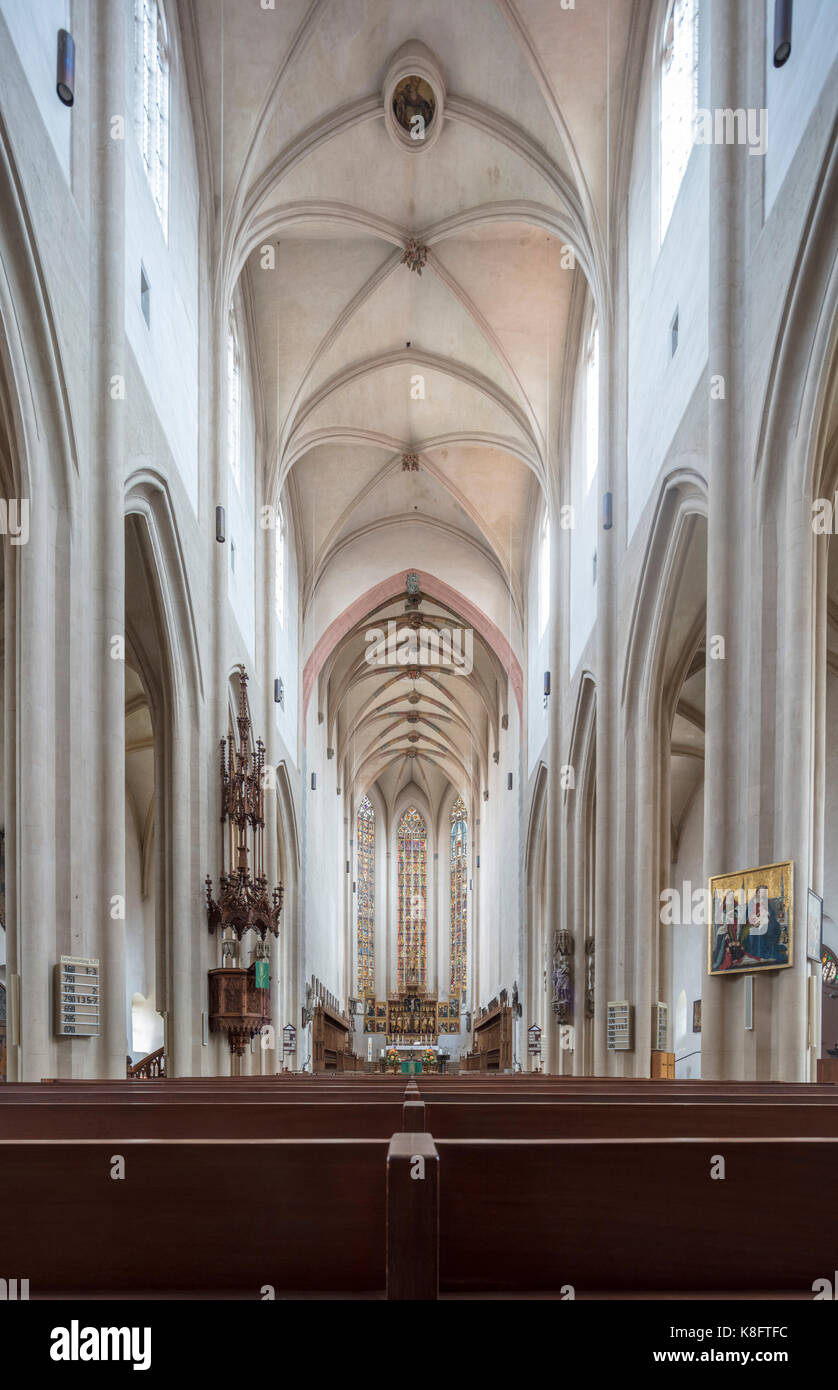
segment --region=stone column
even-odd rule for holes
[[[552,1007],[552,957],[554,932],[567,922],[567,905],[562,893],[562,867],[567,847],[563,812],[560,770],[562,764],[560,691],[566,689],[561,654],[561,601],[566,589],[562,581],[566,576],[568,547],[564,542],[571,533],[562,531],[559,526],[561,500],[555,495],[552,501],[550,523],[550,602],[548,624],[548,668],[551,673],[551,693],[548,703],[545,875],[543,913],[543,957],[539,969],[539,982],[543,980],[543,971],[547,971],[547,988],[539,993],[548,1014],[536,1020],[542,1028],[542,1064],[544,1072],[558,1072],[560,1068],[557,1026]]]
[[[124,660],[116,658],[113,641],[124,638],[124,546],[125,408],[125,144],[131,125],[125,78],[127,41],[124,5],[100,0],[97,7],[95,71],[99,80],[93,132],[95,152],[91,230],[91,281],[93,296],[92,414],[93,532],[91,587],[94,616],[90,674],[93,714],[94,815],[99,827],[97,891],[91,906],[101,927],[101,1040],[99,1074],[114,1077],[125,1076],[127,1037],[125,989],[125,737]],[[124,117],[126,138],[113,139],[113,118]],[[117,899],[122,902],[121,915],[114,904]]]
[[[613,332],[607,305],[601,305],[599,315],[599,394],[596,667],[597,695],[596,732],[597,799],[596,804],[596,914],[597,966],[595,980],[595,1075],[628,1073],[632,1066],[631,1055],[616,1056],[607,1052],[607,999],[627,997],[626,959],[628,951],[625,908],[618,911],[615,882],[617,858],[618,741],[616,735],[619,685],[615,655],[616,632],[617,544],[623,533],[625,498],[614,508],[613,529],[603,531],[602,520],[605,493],[615,494],[615,472],[611,444],[611,422],[613,367]]]
[[[16,760],[6,770],[7,779],[15,774],[16,788],[8,787],[6,803],[11,812],[7,850],[11,882],[16,884],[17,903],[10,892],[7,908],[14,926],[8,942],[7,980],[16,970],[20,977],[19,1051],[18,1079],[38,1082],[45,1076],[57,1076],[55,1045],[51,1040],[50,1019],[55,933],[55,840],[53,831],[55,774],[53,748],[55,722],[51,616],[54,596],[52,590],[54,527],[48,502],[49,468],[46,459],[33,474],[41,482],[37,495],[30,500],[29,541],[17,549],[19,590],[17,652],[6,650],[6,659],[17,676],[16,690],[9,704],[9,715],[17,714]],[[14,603],[16,589],[10,584],[6,590],[6,605]],[[115,997],[121,1002],[125,983],[120,975]],[[125,1075],[124,1027],[120,1074]],[[86,1042],[63,1044],[66,1048],[91,1046]],[[10,1068],[9,1079],[17,1079]]]
[[[752,685],[747,668],[745,621],[748,567],[743,565],[743,531],[756,523],[748,504],[742,425],[746,389],[742,362],[743,306],[743,206],[748,162],[744,146],[720,144],[709,149],[709,374],[724,381],[724,397],[708,399],[708,473],[707,638],[704,853],[705,876],[724,871],[723,866],[750,864],[746,830],[747,742]],[[744,1078],[744,981],[705,976],[702,998],[702,1078]],[[710,109],[737,109],[743,92],[741,54],[745,51],[743,26],[747,8],[713,0],[706,7],[710,28]],[[724,640],[724,660],[718,656],[718,637]]]
[[[172,739],[171,757],[169,763],[172,782],[171,812],[172,816],[172,863],[168,868],[172,880],[169,958],[170,962],[168,1009],[170,1027],[167,1041],[169,1049],[168,1063],[172,1075],[193,1075],[196,1069],[193,1050],[201,1047],[200,996],[194,1000],[192,986],[192,949],[195,932],[206,932],[206,914],[191,891],[192,849],[190,830],[190,805],[192,748],[198,732],[189,726],[190,709],[182,707],[178,711]]]
[[[812,608],[814,594],[811,513],[807,500],[800,497],[800,474],[792,456],[786,464],[782,530],[786,546],[778,608],[782,611],[782,635],[777,658],[777,671],[782,670],[782,762],[776,786],[783,788],[775,826],[775,858],[794,860],[794,888],[792,948],[793,968],[772,972],[769,981],[755,980],[755,985],[770,984],[773,988],[772,1032],[769,1038],[756,1038],[762,1054],[770,1051],[770,1078],[782,1081],[808,1081],[808,966],[806,935],[807,891],[813,875],[812,832],[812,723],[814,666]],[[817,971],[816,999],[819,1004],[821,971]]]

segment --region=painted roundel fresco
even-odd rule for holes
[[[426,80],[416,75],[408,75],[397,84],[393,96],[393,112],[398,123],[406,132],[420,139],[420,133],[432,125],[436,110],[436,98],[432,88]]]

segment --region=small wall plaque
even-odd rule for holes
[[[100,964],[98,959],[61,956],[55,967],[55,1029],[57,1037],[79,1037],[100,1036]]]
[[[607,1005],[607,1050],[622,1051],[631,1050],[633,1045],[631,1024],[632,1020],[632,1011],[629,1002],[625,1000],[619,1001],[609,1001]]]

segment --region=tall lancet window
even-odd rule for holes
[[[164,16],[159,0],[135,0],[135,37],[138,107],[138,132],[145,171],[163,230],[167,235],[169,154],[169,61]]]
[[[375,997],[374,923],[375,836],[375,813],[369,798],[365,796],[359,807],[356,823],[357,878],[356,883],[357,909],[357,982],[358,996],[363,999]]]
[[[228,462],[237,490],[240,486],[241,440],[241,351],[235,319],[231,313],[228,325],[227,348],[227,446]]]
[[[550,609],[550,529],[548,512],[545,510],[539,537],[538,562],[538,625],[539,639],[543,636],[549,619]]]
[[[698,0],[670,0],[664,25],[660,65],[660,240],[664,239],[693,145],[698,93]]]
[[[285,627],[285,557],[286,537],[284,513],[280,504],[277,509],[275,528],[275,609],[278,623],[281,629]],[[365,797],[365,804],[369,804]]]
[[[450,995],[463,996],[466,990],[467,868],[467,810],[462,797],[458,797],[453,804],[451,812],[450,912]]]
[[[599,338],[597,321],[595,317],[591,327],[586,358],[586,401],[585,405],[586,433],[586,493],[590,488],[597,471],[599,439],[598,431],[599,417]]]
[[[427,840],[424,820],[418,811],[411,807],[402,815],[398,830],[398,983],[400,990],[410,986],[425,987],[427,972],[426,944],[427,862]]]

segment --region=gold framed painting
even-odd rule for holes
[[[712,975],[726,975],[758,972],[762,970],[787,968],[793,964],[793,861],[782,862],[710,877],[709,884],[708,973]]]

